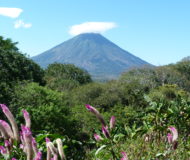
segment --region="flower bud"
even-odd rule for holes
[[[121,153],[123,157],[122,156],[121,160],[128,160],[128,156],[127,156],[126,152],[121,152]]]
[[[99,141],[103,139],[100,135],[96,134],[94,134],[94,139],[95,137],[96,141]]]
[[[88,110],[94,114],[100,121],[102,124],[102,125],[106,126],[105,120],[104,120],[102,116],[98,111],[99,110],[97,110],[93,107],[88,104],[85,105],[87,109]]]
[[[110,138],[110,135],[108,130],[107,127],[102,126],[102,132],[106,138]]]
[[[29,113],[25,110],[22,110],[23,114],[26,124],[25,126],[29,128],[31,128],[31,122]]]
[[[110,120],[110,129],[113,129],[115,125],[115,117],[113,115]]]

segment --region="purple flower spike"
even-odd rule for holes
[[[58,156],[55,154],[53,158],[50,159],[52,160],[58,160]]]
[[[107,127],[102,126],[102,132],[106,138],[110,138],[110,135],[108,131]]]
[[[9,111],[8,107],[6,105],[2,104],[0,104],[0,106],[2,110],[4,113],[8,113]]]
[[[0,104],[0,106],[6,116],[11,124],[13,132],[14,138],[15,139],[18,141],[20,140],[18,127],[14,117],[6,105],[2,104]]]
[[[26,127],[30,128],[31,126],[31,122],[29,113],[25,110],[22,110],[26,124]]]
[[[38,152],[34,160],[41,160],[42,158],[42,153],[40,152]]]
[[[88,104],[86,104],[85,107],[90,111],[94,110],[93,109],[93,107]]]
[[[110,120],[110,129],[113,129],[115,125],[115,117],[113,115]]]
[[[5,140],[4,144],[5,142],[5,147],[7,147],[11,146],[11,142],[9,140]]]
[[[0,120],[0,124],[3,126],[7,133],[11,138],[14,138],[12,130],[10,126],[6,121],[2,120]]]
[[[32,133],[30,129],[30,128],[27,127],[22,125],[21,127],[23,136],[24,144],[24,149],[26,149],[27,159],[28,160],[32,159],[33,155],[32,140]]]
[[[177,141],[178,136],[178,132],[176,128],[174,127],[168,127],[168,128],[171,132],[173,137],[172,139],[172,143],[173,142]]]
[[[94,139],[95,137],[96,141],[99,141],[103,139],[100,135],[96,134],[94,134]]]
[[[7,150],[2,146],[0,146],[0,153],[2,154],[6,154],[7,152]]]
[[[167,135],[168,139],[169,144],[171,141],[174,150],[177,149],[178,143],[177,141],[178,137],[178,132],[176,128],[171,126],[172,127],[168,127],[169,131],[170,129],[171,134]]]
[[[24,137],[27,136],[25,137],[29,137],[31,138],[31,142],[32,141],[32,137],[30,137],[32,135],[32,133],[30,129],[31,128],[25,127],[27,126],[22,126],[21,129],[22,129],[22,133]]]
[[[123,157],[122,156],[121,160],[128,160],[128,156],[127,156],[126,152],[121,152],[121,153]]]
[[[0,132],[3,138],[5,139],[9,139],[10,138],[6,130],[2,124],[0,122]]]
[[[37,144],[35,139],[36,138],[32,137],[32,147],[35,154],[36,156],[38,153]]]
[[[45,137],[46,143],[51,142],[49,138],[46,137],[46,139]]]
[[[88,110],[94,114],[97,118],[98,119],[99,119],[102,124],[102,125],[106,126],[105,120],[104,119],[101,114],[100,114],[98,110],[95,109],[95,108],[88,104],[85,105],[85,106],[87,109]]]
[[[167,135],[168,143],[171,144],[172,143],[173,137],[171,133],[168,133]]]
[[[20,149],[24,149],[24,145],[22,144],[20,144],[19,147]]]

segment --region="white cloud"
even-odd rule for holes
[[[0,7],[0,15],[7,16],[12,18],[16,18],[20,15],[23,10],[19,8],[10,8]]]
[[[30,23],[26,23],[22,20],[17,20],[14,25],[14,28],[18,29],[19,28],[28,28],[32,27],[32,24]]]
[[[75,25],[74,25],[70,28],[69,33],[72,35],[77,35],[83,33],[102,33],[106,31],[116,27],[117,25],[115,23],[111,22],[86,22],[81,24]]]

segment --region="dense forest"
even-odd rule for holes
[[[0,37],[0,120],[0,159],[25,160],[56,159],[79,160],[167,160],[188,160],[190,157],[190,57],[185,58],[177,63],[158,67],[139,68],[135,68],[122,74],[118,79],[105,82],[94,82],[88,72],[79,68],[72,64],[64,64],[54,63],[43,69],[29,58],[20,52],[15,43],[8,39]]]

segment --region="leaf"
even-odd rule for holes
[[[118,134],[114,135],[114,139],[112,140],[115,142],[117,142],[126,135],[119,133],[121,134]]]
[[[106,145],[102,145],[100,148],[99,147],[95,153],[95,155],[96,157],[98,153],[106,147]]]
[[[164,153],[158,153],[157,152],[156,157],[161,157],[165,156]]]
[[[73,145],[74,144],[77,144],[82,145],[82,142],[76,140],[72,140]]]

